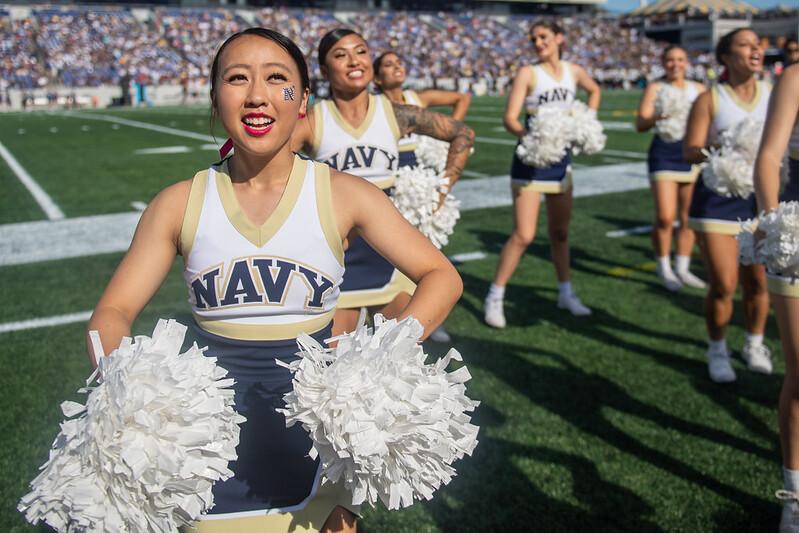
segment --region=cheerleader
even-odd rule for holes
[[[394,104],[384,95],[371,95],[367,90],[373,79],[373,68],[368,44],[361,35],[349,29],[339,28],[325,34],[318,46],[318,59],[322,75],[330,82],[331,99],[318,102],[293,135],[292,146],[335,168],[364,178],[390,195],[395,173],[399,166],[398,139],[410,133],[418,133],[449,142],[450,146],[445,173],[451,186],[457,180],[467,161],[474,137],[473,131],[462,123],[449,117],[413,106]],[[406,306],[414,285],[373,248],[366,236],[355,233],[347,236],[345,260],[346,269],[333,327],[334,334],[354,330],[361,307],[377,309],[388,318],[396,317]]]
[[[413,90],[401,90],[406,80],[406,70],[403,62],[395,52],[389,51],[380,55],[373,63],[374,75],[374,83],[381,93],[388,97],[391,103],[411,105],[423,108],[431,106],[452,106],[452,118],[459,121],[464,121],[471,101],[471,94],[452,91],[434,90],[426,90],[418,92]],[[416,150],[418,135],[410,134],[401,138],[398,143],[399,151],[399,167],[413,166],[417,164]],[[430,337],[431,341],[446,343],[452,340],[442,325],[431,333]]]
[[[541,193],[545,194],[547,207],[549,237],[559,288],[558,307],[567,310],[576,316],[591,315],[591,310],[582,303],[573,290],[571,283],[568,231],[572,207],[572,188],[571,157],[568,153],[562,161],[550,167],[538,168],[526,165],[515,154],[511,169],[514,217],[513,232],[502,250],[493,283],[485,300],[485,322],[492,327],[504,328],[506,324],[503,307],[505,287],[516,269],[521,257],[535,237]],[[595,111],[600,103],[600,88],[583,68],[560,59],[564,31],[552,21],[538,21],[532,26],[530,37],[539,60],[537,64],[521,67],[514,80],[508,100],[504,117],[505,128],[519,139],[526,134],[526,128],[518,119],[522,106],[526,108],[528,118],[541,106],[569,106],[575,99],[577,86],[588,92],[588,106]]]
[[[739,265],[736,236],[740,230],[740,221],[749,219],[757,215],[754,194],[746,199],[719,195],[699,180],[694,189],[689,214],[689,225],[696,231],[706,269],[709,274],[709,288],[705,302],[705,312],[709,341],[707,354],[709,375],[714,382],[730,382],[736,380],[725,338],[725,329],[731,318],[733,310],[733,298],[740,278],[742,282],[746,340],[741,354],[750,369],[769,374],[772,369],[769,349],[762,343],[768,312],[768,298],[765,273],[763,265]],[[726,79],[698,97],[691,110],[684,145],[684,156],[689,163],[697,164],[705,160],[705,148],[719,141],[721,133],[748,117],[763,120],[766,115],[770,86],[755,77],[763,70],[763,55],[757,35],[749,29],[741,28],[724,35],[716,45],[716,57],[719,63],[724,65]]]
[[[374,73],[374,83],[382,94],[386,95],[392,103],[411,105],[426,108],[430,106],[448,106],[452,108],[452,118],[461,122],[465,119],[471,100],[471,94],[452,91],[434,90],[415,91],[409,89],[404,91],[402,87],[406,80],[406,70],[403,62],[395,52],[389,51],[380,55],[373,63]],[[401,138],[399,142],[399,167],[416,165],[416,151],[417,135],[411,134]]]
[[[779,495],[786,500],[781,518],[780,531],[791,532],[799,531],[799,433],[799,327],[799,280],[781,276],[779,272],[768,272],[768,288],[776,316],[781,338],[786,368],[779,404],[779,419],[785,493]],[[785,188],[781,200],[786,201],[799,201],[799,96],[799,65],[793,65],[786,69],[779,79],[773,91],[756,164],[754,182],[759,212],[777,209],[780,184],[780,170],[787,147],[789,152],[789,181]]]
[[[211,69],[211,101],[214,115],[219,117],[235,149],[234,155],[159,193],[144,212],[129,250],[95,308],[88,329],[99,331],[106,354],[116,347],[169,272],[176,255],[181,255],[198,340],[235,381],[235,406],[248,420],[241,425],[238,459],[229,465],[236,476],[213,486],[215,506],[196,526],[197,531],[355,531],[356,508],[340,486],[319,485],[319,463],[308,456],[311,440],[299,425],[286,429],[284,416],[276,412],[293,381],[290,372],[275,362],[296,359],[296,336],[304,331],[319,341],[329,338],[343,272],[343,238],[356,231],[419,285],[402,315],[419,318],[427,334],[441,322],[462,292],[459,276],[447,259],[400,215],[386,196],[363,180],[297,156],[291,151],[290,137],[308,102],[309,78],[303,54],[293,42],[275,31],[252,27],[227,39],[216,54]]]
[[[655,220],[651,237],[657,261],[657,273],[667,290],[676,291],[684,285],[696,288],[705,288],[705,283],[688,270],[695,238],[693,230],[688,227],[688,212],[695,182],[700,170],[700,166],[688,164],[682,157],[682,138],[666,140],[656,132],[649,149],[648,160],[649,178],[655,206]],[[685,49],[672,44],[663,51],[662,61],[666,74],[665,82],[655,82],[648,85],[640,101],[636,123],[637,131],[644,132],[656,127],[659,121],[670,118],[666,116],[659,116],[656,111],[656,99],[665,97],[665,91],[671,91],[689,107],[705,89],[701,84],[685,79],[686,70],[689,64]],[[676,272],[672,270],[670,258],[673,224],[677,215],[680,223],[676,241]]]

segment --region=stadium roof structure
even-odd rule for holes
[[[633,10],[628,14],[636,16],[647,16],[654,15],[675,14],[687,12],[696,12],[704,14],[714,13],[736,15],[754,14],[758,12],[758,9],[744,2],[733,0],[659,0],[652,4],[642,6]]]

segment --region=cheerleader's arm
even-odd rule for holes
[[[755,165],[754,182],[759,211],[767,211],[777,207],[780,185],[780,169],[792,131],[796,124],[799,113],[799,65],[792,65],[785,70],[779,79],[771,95],[761,141]]]
[[[572,65],[573,70],[577,86],[585,91],[588,96],[587,101],[587,105],[590,109],[597,110],[599,109],[601,98],[601,89],[594,79],[586,72],[584,68],[578,65]]]
[[[394,103],[393,108],[401,136],[414,133],[431,137],[450,143],[444,174],[448,179],[450,190],[460,176],[464,169],[474,142],[474,131],[464,123],[442,114],[434,112],[415,106],[403,105]]]
[[[708,136],[713,114],[713,105],[711,91],[706,91],[697,97],[693,104],[690,112],[686,129],[686,134],[683,141],[683,157],[688,163],[695,164],[701,163],[706,159],[705,151],[707,144]]]
[[[180,232],[191,185],[191,179],[165,188],[152,200],[142,215],[128,251],[117,268],[99,300],[88,323],[87,332],[95,330],[99,333],[104,352],[108,354],[119,346],[122,337],[130,336],[133,322],[161,285],[168,274],[178,252]],[[86,338],[88,356],[93,367],[98,366],[88,334]]]
[[[461,93],[454,91],[433,90],[432,89],[422,91],[417,93],[420,100],[425,108],[432,106],[450,106],[453,110],[451,117],[456,120],[463,121],[465,118],[471,102],[472,93]]]
[[[535,84],[535,72],[530,65],[520,68],[515,77],[509,94],[503,119],[504,126],[509,133],[519,138],[523,137],[527,132],[526,126],[519,121],[519,116],[523,108],[525,99],[528,94]]]
[[[412,316],[422,324],[425,331],[423,339],[442,323],[462,294],[463,286],[458,272],[447,258],[423,235],[402,216],[386,194],[368,181],[343,173],[331,170],[331,184],[333,208],[340,236],[345,236],[354,231],[364,238],[371,246],[417,285],[411,300],[398,319]]]
[[[636,119],[636,130],[639,132],[645,132],[654,127],[659,117],[655,117],[655,101],[659,85],[655,82],[647,85],[642,96],[639,106]]]

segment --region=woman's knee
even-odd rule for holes
[[[528,229],[523,230],[518,228],[516,228],[511,236],[511,241],[514,245],[525,248],[529,246],[533,241],[536,233],[534,227],[532,230]]]
[[[554,227],[549,230],[550,243],[555,244],[564,244],[568,243],[569,234],[568,227]]]

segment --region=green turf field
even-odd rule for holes
[[[772,495],[781,484],[775,408],[783,370],[775,323],[770,320],[767,338],[777,364],[772,377],[753,374],[737,361],[738,382],[727,386],[714,385],[706,376],[702,291],[687,289],[675,295],[662,290],[654,274],[648,235],[608,238],[605,232],[649,224],[652,204],[647,190],[576,198],[571,234],[575,288],[595,314],[579,320],[556,309],[557,287],[549,259],[545,216],[541,217],[538,236],[513,278],[506,297],[507,330],[496,331],[482,324],[482,300],[490,283],[498,253],[511,227],[510,207],[465,211],[446,251],[450,254],[483,251],[488,257],[458,265],[465,284],[464,296],[445,323],[473,376],[468,394],[482,402],[475,415],[481,439],[473,457],[458,463],[458,477],[431,501],[391,514],[382,508],[366,511],[360,532],[477,531],[722,531],[776,530],[780,507]],[[77,116],[44,113],[0,115],[0,141],[69,218],[133,211],[132,202],[148,202],[159,189],[208,165],[216,156],[204,140],[98,120],[101,114],[209,136],[208,109],[196,107],[86,112]],[[83,352],[83,323],[0,333],[0,531],[30,531],[14,507],[46,456],[62,418],[58,403],[72,398],[91,370]],[[91,310],[121,256],[121,252],[2,267],[0,324]],[[513,139],[501,130],[502,98],[474,98],[468,121],[479,137],[464,180],[506,174],[511,160]],[[611,125],[606,153],[576,159],[576,164],[588,166],[643,161],[650,137],[622,127],[632,121],[639,93],[605,93],[600,118]],[[8,166],[0,161],[0,224],[46,219],[45,215]],[[190,318],[178,264],[136,325],[135,332],[149,335],[157,317]],[[741,310],[737,309],[728,338],[733,349],[742,346]],[[136,150],[183,146],[179,153],[143,154]],[[442,347],[429,345],[431,353],[442,354]]]

